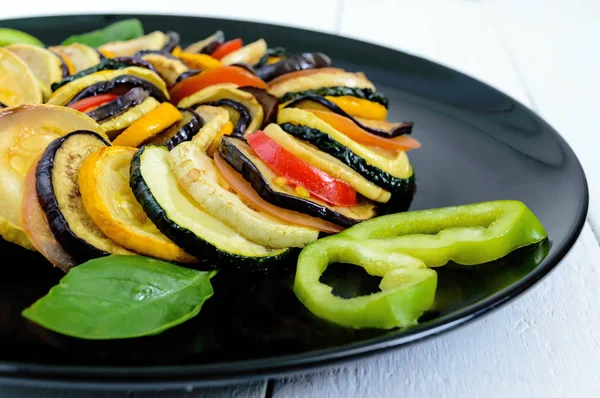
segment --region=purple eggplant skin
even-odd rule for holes
[[[263,128],[271,123],[276,123],[279,107],[279,102],[277,97],[269,93],[265,90],[260,88],[249,86],[245,86],[243,87],[239,87],[238,89],[252,94],[255,98],[260,104],[263,110],[263,122],[260,128]]]
[[[54,53],[59,59],[61,63],[61,67],[62,77],[63,79],[69,76],[69,70],[63,58],[59,55]]]
[[[188,115],[183,115],[182,121],[177,124],[176,128],[179,128],[176,134],[168,140],[165,144],[168,149],[171,150],[181,143],[184,142],[189,141],[197,134],[204,124],[204,120],[196,112],[188,108],[186,109],[180,109],[180,113]]]
[[[84,130],[77,130],[54,140],[47,146],[37,165],[36,172],[36,189],[39,202],[41,207],[45,214],[50,228],[55,238],[65,250],[79,262],[84,262],[90,259],[108,255],[110,254],[93,246],[77,235],[71,230],[59,207],[58,201],[54,191],[53,178],[53,168],[55,161],[55,156],[57,152],[61,147],[71,136],[83,134],[89,135],[91,139],[95,139],[108,146],[111,144],[95,132]]]
[[[143,56],[146,55],[151,54],[155,54],[163,56],[167,58],[180,61],[177,57],[173,56],[170,52],[165,52],[162,50],[140,50],[134,54],[133,58],[143,60]],[[149,61],[144,61],[147,62]]]
[[[235,63],[230,65],[230,66],[234,66],[242,68],[255,75],[257,75],[257,71],[250,65],[246,63]]]
[[[1,102],[0,103],[0,109],[5,108],[9,107],[5,104]]]
[[[327,67],[331,66],[331,60],[327,55],[317,52],[315,53],[305,53],[298,55],[294,55],[275,63],[265,65],[256,70],[256,75],[266,82],[268,82],[279,76],[289,73],[302,70]]]
[[[161,50],[162,53],[166,53],[170,54],[180,43],[180,36],[177,32],[171,31],[169,31],[165,34],[168,36],[168,40]]]
[[[347,118],[351,120],[362,129],[372,134],[387,138],[392,138],[406,134],[408,135],[412,134],[413,122],[403,122],[397,127],[390,131],[381,130],[369,127],[364,125],[347,113],[336,104],[319,95],[311,94],[307,94],[292,101],[284,107],[287,108],[292,108],[303,101],[313,101],[325,107],[334,113]]]
[[[238,137],[243,137],[244,133],[248,127],[251,121],[251,117],[248,109],[239,102],[227,99],[223,99],[204,103],[198,103],[190,107],[195,108],[200,105],[219,106],[228,106],[236,110],[239,114],[239,118],[235,126],[231,135]]]
[[[116,99],[89,112],[86,114],[97,122],[100,122],[118,115],[137,105],[141,104],[150,94],[149,92],[139,87],[134,87],[125,94]]]
[[[106,56],[99,51],[100,50],[95,49],[95,52],[98,54],[100,62],[106,59]]]
[[[160,102],[166,102],[168,100],[164,93],[156,86],[146,80],[130,75],[121,75],[109,80],[96,83],[89,86],[83,90],[74,97],[64,106],[68,106],[82,99],[101,94],[107,93],[120,86],[124,86],[132,88],[139,87],[149,92],[149,94]]]
[[[177,77],[174,83],[175,84],[176,84],[185,79],[189,77],[194,76],[202,72],[203,71],[195,69],[191,69],[184,72]]]

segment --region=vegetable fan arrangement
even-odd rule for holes
[[[500,201],[406,213],[415,191],[415,178],[407,153],[421,146],[411,135],[413,122],[388,121],[388,100],[363,73],[335,68],[327,55],[316,52],[292,54],[282,47],[269,47],[263,38],[247,44],[239,38],[228,39],[222,31],[184,47],[177,33],[156,31],[145,34],[138,20],[124,20],[100,30],[70,37],[58,46],[45,47],[38,39],[18,30],[0,29],[0,109],[0,234],[6,240],[38,252],[67,274],[49,293],[23,312],[25,317],[56,332],[84,339],[129,338],[159,333],[198,314],[204,302],[213,295],[210,279],[223,267],[240,272],[272,270],[297,259],[294,293],[315,316],[352,328],[389,328],[413,326],[434,301],[438,275],[431,269],[451,261],[469,265],[484,263],[546,238],[544,227],[522,202]],[[333,294],[331,287],[320,282],[320,275],[334,261],[362,266],[369,274],[382,277],[379,292],[346,300]]]

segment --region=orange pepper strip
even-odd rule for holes
[[[116,146],[122,146],[137,147],[151,137],[161,132],[165,129],[182,119],[182,115],[174,105],[165,102],[152,111],[142,117],[132,124],[120,134],[116,138],[112,144]]]

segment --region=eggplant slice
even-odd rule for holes
[[[5,104],[1,102],[0,103],[0,109],[5,108],[9,107]]]
[[[141,145],[165,145],[170,150],[182,142],[190,141],[200,130],[204,124],[203,120],[196,112],[191,109],[178,109],[182,115],[182,119],[178,122],[169,127],[160,133],[150,138]]]
[[[201,70],[191,69],[180,74],[176,79],[174,83],[175,84],[176,84],[185,79],[189,77],[194,76],[202,72]]]
[[[336,104],[320,95],[312,94],[306,94],[286,104],[285,108],[296,108],[300,104],[307,101],[312,101],[332,112],[351,120],[362,129],[370,133],[387,138],[393,138],[398,136],[412,133],[413,122],[401,122],[397,123],[381,122],[362,122],[347,113]]]
[[[220,140],[219,152],[222,158],[244,177],[264,200],[277,206],[323,219],[345,227],[349,227],[360,222],[370,219],[376,215],[376,207],[374,203],[359,196],[359,205],[350,207],[333,206],[314,198],[308,199],[297,196],[293,188],[276,184],[274,180],[278,175],[258,157],[244,140],[229,136],[225,136]]]
[[[219,46],[225,42],[225,38],[224,34],[220,29],[212,35],[207,38],[192,44],[184,49],[185,52],[194,53],[206,54],[211,55]]]
[[[149,92],[139,87],[135,87],[115,100],[101,106],[87,113],[87,115],[96,121],[100,122],[123,113],[129,109],[142,103],[150,94]]]
[[[279,109],[279,103],[278,99],[267,91],[263,89],[251,86],[245,86],[243,87],[239,87],[239,91],[240,90],[247,92],[253,95],[255,99],[259,102],[263,110],[263,121],[261,127],[262,129],[269,124],[276,122]]]
[[[111,254],[131,254],[131,252],[118,245],[106,237],[94,224],[84,208],[78,185],[78,172],[81,165],[86,158],[100,148],[111,144],[95,132],[84,130],[78,130],[56,139],[45,150],[36,168],[36,188],[38,199],[47,219],[50,228],[56,239],[67,252],[79,262]]]
[[[161,50],[164,53],[170,54],[180,43],[180,35],[176,32],[172,31],[168,31],[166,34],[168,38],[167,42],[163,47]]]
[[[256,75],[266,82],[268,82],[282,75],[293,72],[303,70],[327,67],[331,66],[331,60],[326,54],[316,52],[318,53],[304,53],[299,55],[295,55],[275,63],[271,64],[267,64],[256,69]]]
[[[251,119],[250,114],[245,106],[238,102],[232,100],[226,99],[221,99],[216,101],[210,102],[202,103],[202,105],[214,106],[216,107],[225,106],[234,109],[239,115],[237,122],[233,130],[233,136],[243,137],[244,133],[247,129],[250,123]]]
[[[86,88],[73,97],[66,105],[66,107],[82,99],[109,92],[122,85],[128,87],[134,88],[135,87],[139,87],[149,92],[149,94],[160,102],[166,102],[168,100],[164,93],[156,86],[148,81],[132,75],[121,75],[107,81],[102,81],[91,85]]]
[[[129,57],[122,57],[118,58],[111,58],[102,60],[101,62],[89,68],[69,76],[65,76],[62,81],[51,84],[51,88],[53,92],[66,84],[83,77],[103,70],[116,70],[134,66],[146,68],[156,73],[156,71],[150,63],[141,59]],[[68,75],[68,68],[67,70],[67,75]]]

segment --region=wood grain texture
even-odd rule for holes
[[[544,398],[565,397],[600,397],[600,376],[595,370],[600,364],[600,339],[596,332],[600,315],[600,291],[597,287],[600,283],[600,247],[590,227],[587,223],[580,239],[563,263],[544,280],[523,296],[480,320],[428,341],[352,365],[313,375],[276,381],[274,397],[408,397],[495,398],[518,397]]]
[[[534,99],[537,112],[563,135],[579,157],[587,174],[591,196],[590,219],[596,231],[600,231],[600,166],[597,149],[600,145],[600,130],[597,119],[599,109],[598,96],[600,89],[600,54],[598,48],[598,22],[600,18],[600,2],[593,0],[568,1],[564,0],[485,0],[490,15],[507,46],[518,69],[523,83]]]

